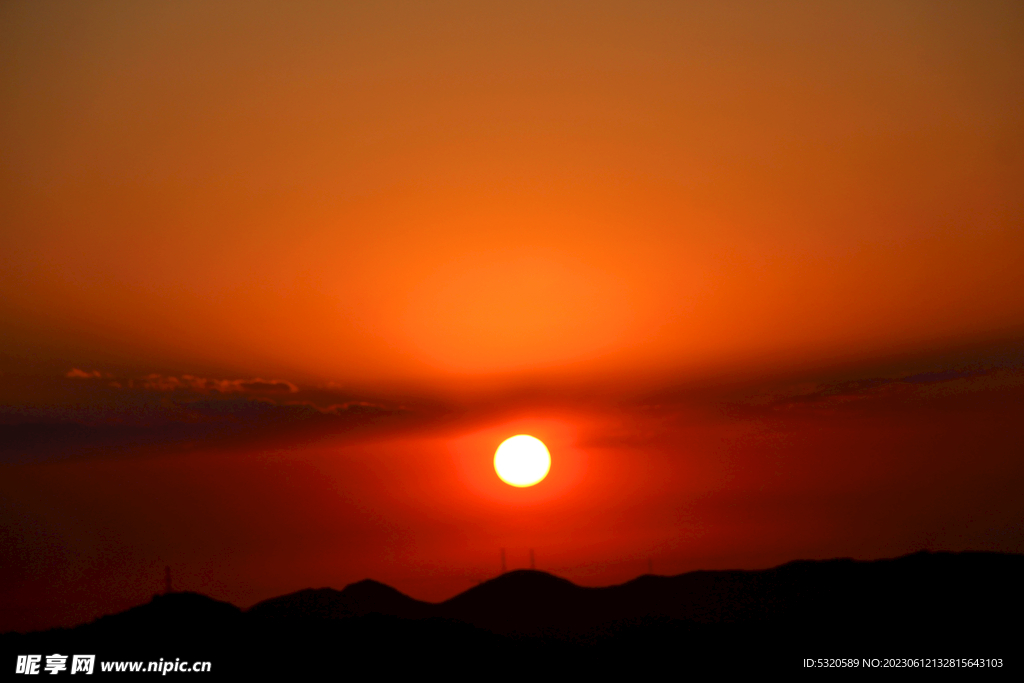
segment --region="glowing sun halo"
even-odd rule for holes
[[[494,467],[500,479],[506,483],[518,487],[527,487],[537,484],[545,478],[550,470],[551,460],[548,449],[540,440],[528,435],[517,435],[507,439],[500,444],[494,456]]]

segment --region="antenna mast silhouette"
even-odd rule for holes
[[[169,565],[165,567],[165,594],[169,594],[172,593],[171,569]]]

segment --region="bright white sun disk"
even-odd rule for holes
[[[517,435],[503,441],[494,455],[494,467],[500,479],[514,487],[527,487],[537,484],[547,476],[551,463],[550,454],[543,442],[529,435]]]

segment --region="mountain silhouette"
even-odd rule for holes
[[[290,594],[266,600],[256,604],[247,611],[250,616],[262,620],[336,619],[374,614],[407,618],[419,618],[429,616],[432,605],[414,599],[385,584],[368,579],[346,586],[341,592],[331,588],[306,589]]]
[[[516,632],[528,633],[562,627],[583,625],[599,614],[599,603],[594,600],[596,590],[578,586],[567,580],[537,570],[515,570],[483,583],[436,606],[438,614],[501,633]]]
[[[97,633],[114,633],[138,629],[150,629],[154,627],[163,632],[173,633],[178,629],[187,628],[193,632],[205,632],[210,625],[220,629],[224,625],[240,623],[243,611],[229,603],[215,600],[202,594],[191,592],[178,592],[176,593],[154,595],[150,603],[132,608],[124,612],[102,617],[80,628]]]
[[[953,620],[975,620],[1022,602],[1018,578],[1024,575],[1024,556],[993,553],[918,553],[890,560],[862,561],[847,559],[792,562],[769,570],[697,571],[671,577],[646,575],[623,584],[604,588],[587,588],[538,570],[510,571],[438,604],[417,601],[384,584],[366,579],[339,591],[328,588],[308,589],[258,603],[247,614],[265,619],[336,619],[374,614],[410,619],[437,617],[456,620],[499,633],[581,629],[618,621],[664,619],[700,624],[791,624],[811,621],[839,626],[886,613],[888,623],[875,626],[875,632],[887,631],[904,620],[943,623]]]
[[[376,672],[406,670],[475,671],[473,662],[505,661],[527,673],[539,662],[554,662],[573,670],[642,667],[678,660],[708,663],[725,656],[731,668],[780,666],[798,669],[803,658],[967,657],[1004,658],[1019,648],[1016,624],[1024,604],[1024,555],[989,553],[920,553],[889,560],[859,561],[848,559],[794,562],[762,571],[697,571],[675,576],[644,575],[624,584],[601,588],[583,587],[539,570],[510,571],[440,603],[420,602],[384,584],[369,579],[339,589],[307,589],[261,602],[246,611],[192,592],[155,596],[150,603],[70,629],[0,636],[0,649],[7,653],[80,651],[90,646],[107,658],[186,657],[209,659],[234,672],[325,673],[344,660],[350,668],[369,667]]]

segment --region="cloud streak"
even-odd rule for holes
[[[278,446],[333,437],[362,435],[380,428],[399,429],[422,417],[406,409],[362,402],[343,404],[322,408],[306,403],[277,403],[269,400],[240,397],[233,399],[210,399],[171,404],[164,413],[143,423],[114,422],[103,424],[87,424],[65,420],[23,422],[14,424],[0,424],[0,459],[8,463],[85,458],[123,458],[207,447]]]
[[[72,397],[66,404],[42,410],[9,408],[0,413],[0,462],[12,463],[87,458],[119,458],[206,447],[275,446],[324,438],[352,437],[381,429],[400,430],[408,425],[430,419],[429,411],[415,410],[392,401],[377,401],[319,389],[303,392],[298,385],[283,379],[217,379],[185,374],[175,376],[153,373],[138,377],[119,377],[103,371],[74,368],[65,373],[65,395]]]
[[[128,386],[138,386],[144,389],[159,391],[189,390],[203,393],[216,392],[225,394],[232,393],[298,393],[299,389],[295,384],[285,380],[268,380],[260,378],[244,379],[215,379],[184,375],[180,377],[155,374],[150,374],[140,380],[131,380]]]
[[[65,374],[66,378],[80,380],[111,379],[110,386],[117,388],[135,388],[153,391],[169,392],[183,390],[204,393],[216,392],[223,394],[240,393],[269,394],[298,393],[300,388],[290,381],[278,379],[251,378],[247,379],[220,379],[200,377],[188,374],[173,376],[152,373],[139,378],[115,378],[112,374],[102,372],[98,370],[86,371],[77,368],[73,368]]]
[[[65,377],[72,379],[96,379],[103,378],[104,374],[97,370],[89,371],[84,371],[77,368],[73,368],[65,374]]]

